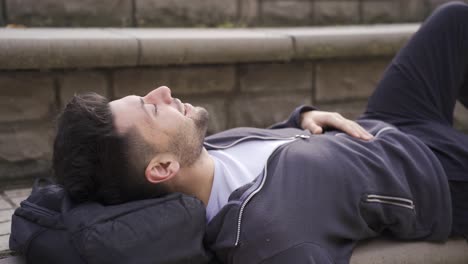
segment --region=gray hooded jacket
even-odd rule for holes
[[[402,133],[398,128],[377,120],[359,120],[358,123],[375,136],[371,141],[357,139],[335,130],[319,135],[313,135],[299,128],[299,114],[314,108],[301,106],[294,111],[289,119],[268,129],[242,128],[228,130],[206,138],[205,146],[208,150],[227,148],[245,140],[258,139],[293,138],[291,142],[278,147],[269,158],[261,174],[252,182],[238,189],[231,194],[228,202],[208,225],[204,241],[223,263],[348,263],[353,249],[359,240],[385,235],[405,240],[419,239],[435,241],[447,239],[451,229],[451,210],[449,189],[445,173],[439,161],[429,148],[416,137]]]

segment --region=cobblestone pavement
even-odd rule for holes
[[[31,188],[19,188],[15,189],[8,189],[0,192],[0,256],[7,251],[9,251],[9,245],[8,245],[11,228],[11,217],[13,213],[15,208],[19,207],[20,202],[26,199],[29,195],[31,191]]]

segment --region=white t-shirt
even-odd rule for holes
[[[212,219],[227,202],[231,193],[238,188],[250,182],[261,173],[269,157],[274,150],[281,145],[290,141],[290,139],[285,140],[255,140],[243,142],[227,149],[219,150],[212,150],[208,151],[215,163],[213,184],[206,211],[206,217],[208,222]]]

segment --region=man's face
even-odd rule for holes
[[[180,159],[179,161],[182,166],[190,166],[197,159],[201,152],[203,142],[207,128],[208,120],[208,113],[204,108],[198,107],[194,107],[187,103],[182,103],[179,99],[171,97],[171,90],[163,86],[152,91],[143,97],[132,95],[110,102],[110,107],[113,115],[116,128],[120,134],[124,134],[132,128],[136,128],[146,142],[154,147],[160,152],[169,152],[174,154]]]

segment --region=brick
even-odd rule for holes
[[[428,6],[427,1],[423,0],[403,0],[405,1],[401,1],[401,8],[402,12],[401,17],[402,22],[417,22],[422,21],[426,18],[425,17],[429,15],[429,10]]]
[[[0,222],[4,222],[11,221],[11,220],[14,210],[10,209],[0,209]]]
[[[54,26],[61,27],[84,27],[88,26],[99,27],[105,27],[110,26],[119,27],[132,26],[132,7],[131,0],[105,0],[97,1],[87,0],[73,1],[51,0],[43,0],[39,1],[33,0],[5,0],[8,13],[9,23],[22,24],[32,27]]]
[[[3,210],[12,208],[11,204],[5,200],[5,199],[0,196],[0,210]]]
[[[314,105],[320,110],[324,111],[337,112],[341,114],[343,116],[348,119],[354,120],[358,118],[364,111],[365,110],[367,105],[367,101],[361,100],[362,101],[347,102],[343,103],[319,104],[321,103]]]
[[[31,192],[31,188],[18,188],[20,189],[5,190],[4,193],[7,197],[11,198],[18,197],[25,197],[29,196]]]
[[[291,26],[306,25],[310,24],[311,20],[311,8],[312,2],[303,0],[267,0],[261,2],[261,21],[262,25],[273,26]]]
[[[301,104],[311,104],[310,93],[301,93],[285,94],[281,93],[276,95],[260,96],[240,96],[234,99],[230,107],[230,116],[231,118],[229,127],[235,127],[244,126],[265,128],[275,123],[286,119],[295,108]]]
[[[319,63],[317,66],[316,79],[316,98],[317,102],[344,100],[366,98],[372,93],[381,77],[382,74],[388,63],[388,60],[367,60],[359,61],[328,62]]]
[[[309,63],[291,63],[283,64],[275,63],[273,64],[252,64],[241,66],[239,72],[240,86],[241,92],[257,92],[280,91],[286,92],[293,91],[312,91],[312,65]]]
[[[11,229],[11,222],[9,221],[5,221],[7,222],[0,222],[0,236],[3,235],[11,234],[10,233]]]
[[[195,106],[200,106],[205,108],[209,113],[209,124],[207,134],[209,135],[225,130],[227,127],[227,119],[226,98],[197,98],[183,97],[180,99],[184,102],[187,102]]]
[[[60,78],[60,104],[63,106],[70,100],[73,95],[88,92],[95,92],[104,96],[108,96],[107,90],[108,88],[107,77],[103,74],[99,72],[85,71],[81,71],[77,72],[71,72],[64,74]]]
[[[4,251],[9,250],[9,236],[11,235],[7,234],[9,235],[0,235],[0,251]]]
[[[2,1],[0,1],[0,26],[4,26],[6,23],[4,15],[5,8],[4,6],[4,2]]]
[[[195,94],[204,94],[214,92],[228,92],[233,90],[235,85],[235,70],[233,66],[220,66],[203,66],[181,67],[171,67],[147,69],[127,69],[114,72],[114,95],[118,98],[131,94],[144,95],[153,89],[163,85],[171,88],[173,95],[176,96]]]
[[[52,137],[52,129],[44,126],[35,128],[17,128],[12,125],[9,129],[0,133],[0,158],[6,161],[15,162],[26,160],[31,160],[43,158],[50,155],[51,151]]]
[[[52,175],[51,166],[52,168],[51,160],[51,156],[43,159],[24,160],[17,162],[10,162],[0,161],[0,181],[20,180],[24,180],[29,179],[36,177],[49,177]]]
[[[237,1],[229,0],[193,0],[189,1],[183,0],[174,0],[170,1],[164,0],[135,0],[135,15],[138,26],[143,27],[163,27],[186,26],[216,26],[225,24],[236,20],[237,14]]]
[[[397,22],[400,17],[400,1],[388,0],[364,0],[362,3],[362,19],[364,23],[378,23]]]
[[[429,9],[432,11],[437,8],[437,7],[441,5],[449,2],[453,2],[453,0],[428,0],[429,4]],[[468,0],[459,0],[459,2],[463,2],[468,3]]]
[[[51,128],[43,125],[38,127],[17,128],[13,125],[7,130],[3,130],[0,134],[0,180],[10,180],[28,177],[33,177],[50,176],[50,170],[51,164],[53,133]]]
[[[327,25],[344,24],[354,24],[359,22],[359,1],[315,1],[314,4],[314,20],[315,24]]]
[[[4,72],[0,74],[0,101],[2,102],[0,105],[0,122],[32,120],[33,119],[39,119],[48,116],[55,107],[55,99],[53,81],[51,75],[46,73],[14,72]]]
[[[454,127],[468,134],[468,109],[466,108],[461,104],[457,102],[454,113]]]
[[[247,25],[253,25],[258,22],[259,18],[259,1],[261,0],[238,0],[240,5],[239,16],[241,26],[242,24]]]

